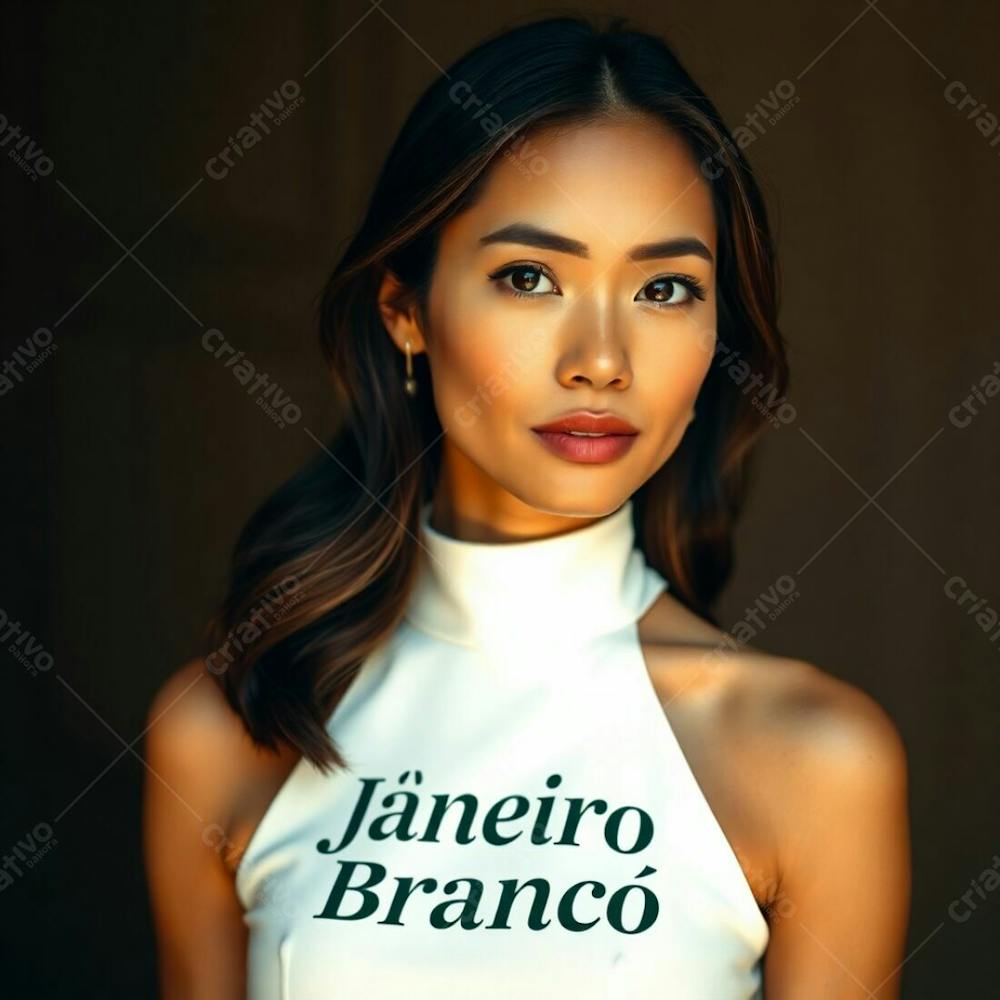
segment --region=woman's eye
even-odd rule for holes
[[[521,264],[509,266],[490,277],[494,280],[500,281],[503,288],[507,291],[517,296],[542,295],[559,291],[553,280],[540,267],[533,265]],[[549,287],[545,287],[544,282],[548,282]]]
[[[490,276],[491,280],[498,282],[504,291],[517,297],[536,297],[549,294],[562,294],[553,277],[541,266],[526,263],[507,266]],[[698,280],[689,276],[674,275],[659,277],[647,282],[642,291],[647,295],[637,295],[635,301],[644,301],[658,308],[685,306],[695,299],[705,300],[705,291]]]
[[[701,300],[705,298],[704,292],[696,281],[675,276],[655,278],[643,287],[642,292],[649,290],[645,298],[637,297],[637,301],[647,301],[658,307],[685,305],[697,298]]]

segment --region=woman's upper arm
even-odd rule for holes
[[[234,1000],[245,997],[246,940],[241,908],[222,857],[236,778],[234,762],[245,739],[240,722],[199,660],[175,673],[158,693],[150,709],[146,736],[143,832],[145,861],[157,942],[161,996],[166,1000]]]
[[[911,883],[906,756],[902,740],[893,722],[880,706],[862,691],[832,679],[819,681],[811,694],[798,698],[799,709],[790,726],[796,735],[789,740],[782,769],[785,782],[780,790],[780,886],[771,921],[771,936],[763,969],[767,1000],[855,1000],[895,1000],[898,996],[909,916]]]

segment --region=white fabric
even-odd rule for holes
[[[631,500],[607,517],[555,537],[503,544],[461,542],[431,529],[423,506],[421,570],[403,622],[368,660],[328,722],[351,770],[323,775],[302,759],[278,792],[245,851],[235,881],[249,930],[249,1000],[331,1000],[339,997],[412,1000],[552,1000],[745,1000],[761,996],[761,960],[770,934],[737,859],[687,763],[647,674],[635,624],[668,584],[634,547]],[[504,882],[520,890],[503,913]],[[434,830],[435,802],[451,802]]]

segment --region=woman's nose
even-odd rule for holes
[[[589,302],[587,308],[580,308],[569,321],[573,326],[573,335],[567,338],[564,351],[558,362],[557,378],[566,388],[587,385],[595,389],[615,388],[624,389],[631,385],[632,377],[629,355],[620,322],[614,317],[611,304],[606,301],[602,303]]]

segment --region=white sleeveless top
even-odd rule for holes
[[[647,673],[635,624],[668,584],[634,547],[631,499],[611,515],[558,536],[510,543],[466,543],[429,528],[430,504],[423,505],[421,567],[405,620],[365,663],[327,723],[351,768],[324,775],[302,758],[282,785],[250,840],[235,876],[248,930],[248,1000],[397,1000],[571,998],[575,1000],[744,1000],[761,997],[761,960],[770,932],[734,852],[686,762]]]

